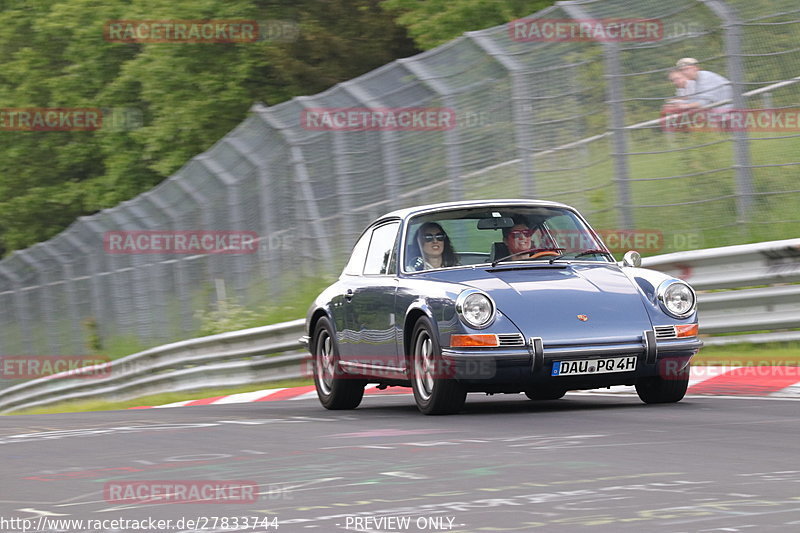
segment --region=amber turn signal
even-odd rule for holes
[[[698,324],[690,324],[686,325],[676,325],[677,337],[693,337],[698,335]]]
[[[470,335],[451,335],[451,341],[450,343],[451,347],[495,347],[500,345],[496,334],[472,334]]]

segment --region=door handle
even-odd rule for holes
[[[344,297],[347,302],[350,302],[352,299],[354,294],[352,289],[348,289],[346,292]]]

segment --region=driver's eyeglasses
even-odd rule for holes
[[[533,230],[527,229],[525,230],[515,230],[511,232],[510,233],[511,238],[515,239],[526,238],[530,238],[534,234]]]
[[[424,237],[425,242],[429,242],[438,241],[443,242],[445,239],[445,234],[441,233],[436,233],[438,234],[425,234]]]

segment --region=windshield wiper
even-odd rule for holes
[[[492,267],[494,267],[499,263],[503,261],[511,258],[517,256],[525,254],[535,254],[541,252],[562,252],[566,249],[562,248],[558,248],[553,247],[549,248],[535,248],[519,252],[503,257],[492,262]]]
[[[589,249],[580,252],[574,256],[574,259],[587,255],[597,254],[601,254],[607,257],[611,257],[613,261],[613,257],[608,250],[598,249]],[[562,258],[565,254],[563,253],[559,255],[550,259],[550,264],[557,260]]]

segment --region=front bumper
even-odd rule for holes
[[[454,377],[466,383],[522,383],[528,385],[545,383],[570,388],[592,388],[616,385],[631,385],[640,377],[662,375],[674,375],[684,368],[703,345],[702,341],[695,337],[659,340],[650,332],[645,332],[641,339],[628,342],[618,342],[583,344],[564,344],[552,345],[544,344],[540,338],[529,338],[525,346],[512,349],[505,348],[465,349],[443,348],[442,356],[454,370]],[[636,369],[632,371],[555,377],[551,375],[554,362],[604,358],[632,355],[637,357]]]

